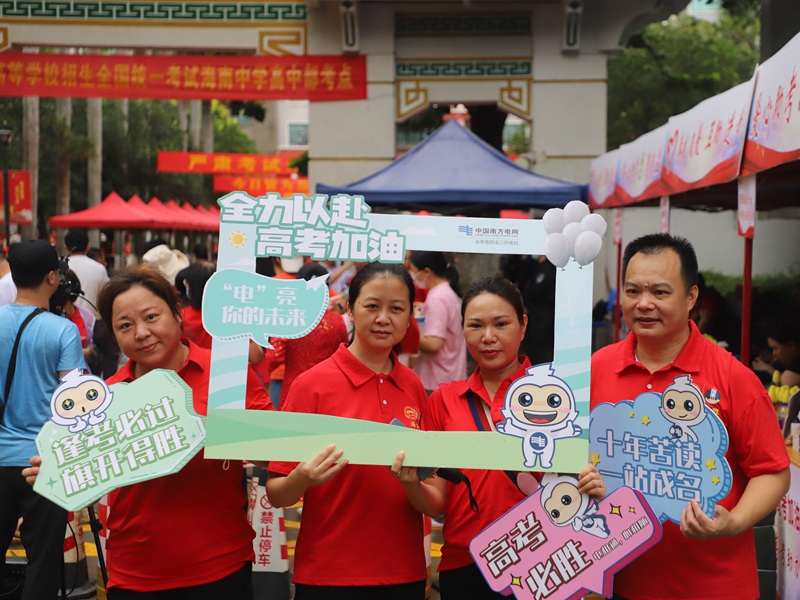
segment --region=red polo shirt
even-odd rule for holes
[[[635,357],[636,337],[632,332],[626,340],[603,348],[593,355],[591,375],[591,407],[603,402],[614,403],[624,400],[633,400],[641,393],[652,392],[660,393],[680,375],[689,374],[702,393],[714,388],[719,391],[719,403],[708,405],[722,420],[728,430],[729,444],[726,458],[731,468],[733,479],[731,491],[719,504],[729,510],[736,506],[750,478],[780,471],[788,467],[789,459],[772,404],[763,386],[754,373],[725,350],[705,339],[693,322],[689,320],[690,337],[674,362],[651,374]],[[663,539],[654,547],[614,576],[614,592],[630,600],[649,599],[706,599],[757,598],[759,594],[753,532],[752,528],[738,536],[699,541],[684,537],[675,523],[665,522]]]
[[[469,479],[480,510],[476,513],[471,510],[466,485],[447,483],[445,514],[443,532],[444,542],[439,570],[443,571],[463,567],[473,562],[468,547],[471,540],[482,530],[526,497],[506,472],[494,470],[460,469]],[[526,357],[519,357],[523,362],[520,368],[510,377],[504,380],[490,402],[478,367],[467,380],[443,384],[431,394],[425,408],[422,424],[426,431],[491,431],[484,407],[490,409],[494,424],[504,419],[500,412],[504,405],[505,393],[512,381],[525,375],[525,369],[532,365]],[[468,402],[467,395],[470,390],[479,401],[478,417],[481,421],[481,428],[477,426]]]
[[[247,499],[242,484],[243,469],[241,461],[205,460],[200,451],[178,473],[113,490],[109,495],[107,558],[109,586],[141,592],[187,587],[214,582],[236,571],[254,559],[252,543],[255,533],[247,521],[245,509]],[[207,415],[210,352],[185,339],[190,354],[177,374],[192,388],[194,410],[201,415]],[[249,366],[246,405],[248,409],[270,410],[272,407],[264,389],[253,370]],[[133,381],[134,362],[130,361],[106,381],[110,384]]]
[[[349,465],[324,485],[310,487],[304,494],[302,519],[295,551],[294,582],[311,585],[348,586],[387,585],[415,582],[426,579],[426,562],[423,550],[423,517],[412,508],[400,484],[386,466]],[[388,375],[377,374],[363,364],[342,344],[334,355],[297,377],[291,386],[284,411],[331,415],[387,423],[396,417],[408,427],[417,427],[425,397],[424,389],[416,374],[393,358],[394,367]],[[270,462],[269,471],[286,476],[295,468],[296,463]]]

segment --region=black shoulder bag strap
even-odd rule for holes
[[[18,349],[22,333],[33,318],[46,311],[42,308],[38,307],[28,315],[22,323],[16,337],[9,362],[6,378],[4,394],[4,404],[0,408],[0,422],[2,419],[5,407],[8,403],[11,386],[15,372]]]
[[[473,391],[470,388],[467,392],[468,405],[472,416],[478,430],[479,431],[492,431],[493,425],[487,414],[487,419],[489,422],[489,427],[488,429],[481,419],[479,411],[484,410],[479,406],[481,401]],[[516,473],[506,470],[504,472],[514,485],[518,487],[517,478]]]

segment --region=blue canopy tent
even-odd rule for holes
[[[586,200],[586,187],[531,173],[513,163],[505,156],[452,119],[444,124],[416,147],[381,170],[357,182],[347,185],[317,184],[316,192],[330,195],[341,193],[352,195],[362,195],[369,206],[391,204],[396,206],[433,208],[442,213],[442,204],[459,205],[452,208],[463,212],[466,204],[496,207],[509,206],[537,208],[563,207],[567,202],[577,199]]]

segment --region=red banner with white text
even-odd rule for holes
[[[105,98],[235,100],[280,100],[303,99],[313,101],[353,100],[366,98],[366,60],[364,56],[346,57],[333,55],[303,56],[260,56],[138,55],[132,56],[110,55],[80,55],[2,52],[0,56],[0,95],[15,97],[23,96]]]
[[[289,167],[289,162],[295,157],[286,155],[253,154],[157,151],[157,171],[162,172],[192,173],[237,174],[253,174],[290,175],[296,172],[296,168]]]
[[[32,213],[30,179],[30,172],[26,170],[22,171],[7,171],[5,180],[7,180],[9,188],[8,193],[9,199],[10,223],[21,225],[28,225],[32,224]],[[4,219],[5,213],[3,200],[5,197],[3,193],[3,186],[4,180],[0,178],[0,224],[4,224]]]
[[[309,194],[308,177],[274,177],[215,175],[213,179],[213,190],[222,192],[243,191],[253,196],[260,196],[272,192],[277,192],[284,196],[288,196],[296,193]]]

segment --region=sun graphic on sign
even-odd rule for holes
[[[236,230],[229,235],[228,239],[231,246],[235,247],[237,250],[245,246],[246,242],[248,241],[244,233],[239,230]]]

